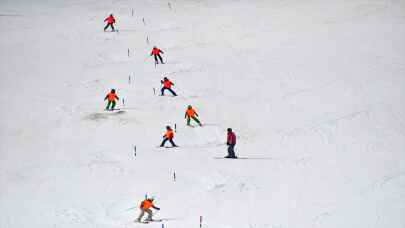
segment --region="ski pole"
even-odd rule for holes
[[[138,207],[136,206],[132,207],[129,208],[125,210],[128,211],[129,211]]]
[[[182,93],[183,95],[187,95],[189,94],[182,89],[177,86],[173,86],[177,88],[176,89]]]
[[[148,55],[144,58],[144,62],[151,56],[149,55]]]

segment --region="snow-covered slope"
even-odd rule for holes
[[[94,227],[101,228],[130,227],[161,227],[161,223],[139,224],[132,222],[139,214],[137,207],[145,194],[155,196],[157,205],[163,208],[154,217],[164,219],[165,228],[183,228],[198,227],[202,215],[204,228],[305,228],[313,227],[336,228],[405,227],[405,67],[405,2],[400,0],[309,1],[279,0],[198,0],[178,0],[172,1],[144,0],[97,1],[87,0],[56,1],[2,0],[0,4],[0,83],[2,112],[0,122],[0,228]],[[243,159],[233,160],[217,159],[226,155],[225,136],[227,127],[232,127],[238,136],[237,155]],[[125,102],[121,112],[105,113],[103,97],[112,87]],[[157,148],[167,124],[177,125],[175,141],[181,147],[172,149]],[[153,89],[159,90],[162,76],[170,77],[180,97],[161,97],[154,94]],[[185,127],[184,110],[189,103],[197,109],[204,127]],[[153,45],[163,48],[168,64],[155,67],[149,53]],[[119,33],[103,32],[103,19],[111,13],[116,16]]]

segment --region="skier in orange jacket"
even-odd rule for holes
[[[163,140],[160,146],[160,147],[164,147],[165,144],[168,140],[171,143],[173,147],[177,147],[177,145],[173,142],[174,134],[174,133],[170,126],[166,126],[166,130],[167,130],[164,136],[163,135]]]
[[[146,218],[145,222],[153,221],[152,217],[153,215],[153,213],[151,209],[149,208],[152,208],[156,210],[160,210],[160,208],[156,207],[153,203],[154,199],[152,198],[148,198],[141,202],[140,207],[141,212],[139,216],[136,221],[139,222],[141,222],[141,220],[145,213],[145,211],[148,215],[147,220]]]
[[[189,105],[185,113],[185,118],[187,118],[187,126],[191,126],[190,123],[190,119],[192,119],[198,123],[200,125],[198,126],[203,126],[202,125],[198,118],[197,119],[198,115],[194,109],[193,109],[191,105]]]
[[[115,89],[111,89],[111,90],[106,96],[104,100],[108,100],[107,107],[106,105],[106,110],[109,110],[113,111],[115,107],[116,103],[116,100],[119,100],[119,98],[116,94],[116,93]],[[111,105],[111,109],[110,110],[110,105]]]
[[[104,28],[104,30],[105,32],[107,28],[110,27],[111,27],[113,32],[115,31],[114,25],[113,25],[116,21],[113,15],[114,14],[110,14],[110,16],[105,19],[104,22],[107,22],[107,24]]]
[[[164,63],[160,54],[162,54],[160,53],[164,54],[164,52],[155,46],[154,46],[151,52],[150,56],[152,56],[153,54],[155,61],[155,65],[158,64],[158,57],[159,59],[161,63],[161,64],[165,64]]]

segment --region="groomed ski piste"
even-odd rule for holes
[[[186,0],[161,1],[157,0],[68,0],[1,0],[0,5],[0,108],[0,228],[161,228],[185,228],[198,227],[211,228],[405,228],[405,2],[401,0],[339,0],[333,1],[311,0]],[[163,221],[144,224],[134,222],[140,212],[138,206],[146,195],[155,197],[155,204],[161,208],[153,217]],[[225,142],[228,126],[237,134],[236,154],[241,159],[223,159],[227,154]],[[159,148],[166,125],[177,126],[174,139],[179,148]],[[199,114],[203,127],[187,127],[183,116],[187,105],[192,105]],[[115,112],[105,112],[103,98],[113,87],[121,99]],[[178,97],[158,96],[160,80],[165,76],[173,81]],[[154,66],[153,58],[149,56],[152,46],[161,47],[166,64]],[[103,32],[104,20],[111,13],[115,15],[117,32]]]

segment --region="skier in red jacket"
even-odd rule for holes
[[[112,25],[116,22],[114,17],[113,14],[109,14],[111,15],[105,19],[104,22],[107,22],[107,24],[104,28],[104,30],[105,32],[107,28],[110,27],[111,27],[113,32],[115,31],[114,25]]]
[[[228,155],[224,158],[232,158],[236,159],[237,158],[234,151],[234,148],[236,144],[236,136],[230,127],[229,129],[228,127],[227,132],[227,139],[228,151]]]
[[[163,86],[161,90],[161,96],[164,96],[164,92],[166,89],[170,91],[173,95],[173,96],[177,96],[177,95],[171,88],[172,85],[175,85],[166,77],[165,76],[163,80],[161,80],[161,84],[163,84]]]
[[[154,46],[151,52],[150,56],[152,56],[153,55],[155,60],[155,64],[158,64],[158,57],[159,59],[161,63],[161,64],[165,64],[164,63],[160,54],[162,54],[160,53],[164,54],[164,52],[155,46]]]

